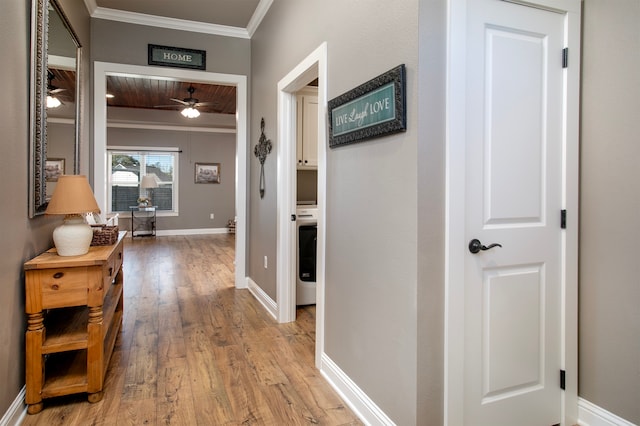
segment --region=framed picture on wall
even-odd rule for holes
[[[45,166],[45,178],[46,182],[57,182],[59,177],[65,173],[65,160],[63,159],[51,158],[47,158]]]
[[[211,184],[220,183],[220,163],[195,163],[195,184]]]

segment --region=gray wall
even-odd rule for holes
[[[65,161],[64,166],[64,174],[74,174],[74,158],[75,154],[74,145],[75,131],[73,123],[56,123],[48,122],[47,127],[47,159],[62,159]],[[46,197],[52,196],[57,182],[46,182]]]
[[[249,76],[250,70],[250,40],[160,28],[99,19],[91,19],[92,57],[91,62],[97,61],[147,66],[148,52],[148,44],[155,44],[205,50],[207,55],[206,71]]]
[[[447,23],[448,0],[420,0],[419,23],[418,122],[418,150],[417,157],[418,179],[417,232],[418,242],[417,255],[418,263],[417,314],[417,425],[444,425],[444,331],[445,291],[444,278],[445,256],[445,182],[446,93]]]
[[[235,153],[236,145],[235,134],[227,134],[181,131],[173,131],[145,129],[107,128],[107,145],[112,146],[176,147],[182,151],[179,155],[179,216],[158,216],[157,221],[157,230],[168,230],[208,228],[225,228],[229,219],[233,219],[235,215]],[[195,166],[196,162],[207,163],[220,163],[221,184],[194,184]],[[129,226],[128,214],[121,214],[121,225]],[[210,213],[215,213],[215,220],[210,220]]]
[[[640,4],[637,0],[584,0],[581,148],[580,298],[579,394],[583,398],[636,424],[640,424],[640,265],[638,251],[640,236],[640,189],[638,167],[640,155]]]
[[[250,67],[250,40],[167,29],[98,19],[93,19],[91,27],[92,39],[92,61],[100,61],[136,65],[147,65],[148,44],[155,44],[180,47],[207,51],[206,71],[213,72],[243,75],[248,75]]]
[[[278,81],[324,41],[328,42],[328,95],[330,99],[402,63],[407,66],[407,132],[362,143],[328,150],[327,155],[327,212],[325,352],[383,410],[398,424],[438,424],[442,410],[441,398],[420,401],[422,417],[417,415],[417,354],[418,234],[418,96],[418,0],[373,1],[364,3],[335,0],[302,1],[275,1],[252,40],[252,67],[251,140],[256,141],[260,135],[258,117],[265,117],[267,135],[277,147],[276,88]],[[259,162],[251,158],[249,274],[274,301],[276,292],[275,269],[262,268],[263,255],[276,259],[276,157],[272,155],[265,161],[266,193],[262,200],[257,193]],[[437,389],[441,384],[442,364],[437,362],[436,374],[429,378]],[[426,167],[442,161],[441,157],[427,159],[422,165]],[[436,192],[443,190],[442,179],[433,182]],[[439,266],[425,280],[438,275]],[[437,338],[433,345],[443,351]],[[436,233],[445,229],[440,222]],[[432,284],[441,288],[442,280]]]
[[[296,185],[297,183],[297,195],[296,197],[297,201],[308,201],[317,202],[317,170],[297,170]]]
[[[12,1],[3,3],[0,19],[0,55],[12,58],[4,64],[0,88],[5,101],[0,104],[0,127],[2,150],[0,158],[0,194],[5,202],[0,213],[0,233],[4,239],[0,249],[0,298],[2,305],[0,312],[0,381],[0,414],[5,413],[24,385],[24,334],[26,327],[24,311],[24,275],[22,271],[22,263],[52,246],[51,233],[60,222],[60,218],[39,217],[34,219],[28,219],[28,166],[29,115],[28,110],[30,49],[29,45],[30,17],[29,2]],[[88,55],[89,38],[89,16],[81,0],[61,0],[61,4],[71,21]]]

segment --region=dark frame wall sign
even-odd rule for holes
[[[199,50],[175,47],[148,44],[148,65],[155,65],[202,70],[206,69],[206,50]]]
[[[332,148],[337,146],[349,144],[400,132],[406,131],[406,74],[405,65],[402,64],[379,76],[333,99],[328,102],[329,124],[329,146]]]

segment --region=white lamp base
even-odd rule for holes
[[[53,233],[53,240],[59,256],[75,256],[84,254],[88,252],[91,242],[93,236],[93,232],[91,228],[85,221],[83,217],[79,215],[69,215],[64,218],[64,223],[56,228]]]

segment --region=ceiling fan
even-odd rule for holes
[[[215,105],[217,103],[211,102],[201,102],[196,98],[192,97],[196,89],[191,85],[187,90],[189,94],[189,97],[182,99],[170,98],[170,100],[178,103],[184,106],[181,112],[181,114],[187,118],[194,118],[199,117],[200,113],[197,108],[203,106]],[[173,108],[177,105],[159,105],[155,108],[163,108],[168,107]]]
[[[47,69],[47,81],[48,79],[47,88],[47,108],[56,108],[63,104],[55,95],[66,90],[67,89],[58,88],[52,84],[52,81],[55,77],[54,73]]]

